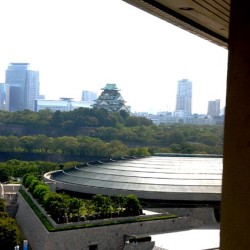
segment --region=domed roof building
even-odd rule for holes
[[[154,200],[196,201],[220,201],[221,197],[222,163],[222,158],[200,157],[169,157],[154,156],[150,157],[136,158],[127,159],[99,161],[91,162],[77,166],[73,168],[45,174],[45,178],[49,182],[54,182],[57,190],[64,190],[88,194],[96,194],[109,195],[122,194],[127,195],[133,193],[139,198],[143,199]]]
[[[117,112],[123,110],[129,112],[130,112],[129,107],[125,105],[125,102],[123,98],[119,92],[119,90],[116,86],[116,84],[105,84],[107,85],[103,88],[101,89],[103,90],[99,97],[95,100],[95,104],[91,105],[95,108],[104,109],[110,112]]]

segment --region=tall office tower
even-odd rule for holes
[[[178,112],[182,114],[181,116],[187,116],[191,115],[192,111],[192,83],[190,80],[186,79],[183,79],[178,81],[177,89],[176,106],[176,110],[177,114]]]
[[[208,108],[207,115],[210,115],[212,117],[221,115],[220,114],[220,99],[215,99],[217,100],[209,101],[208,104]]]
[[[0,110],[5,110],[6,104],[6,84],[2,83],[0,83]]]
[[[11,63],[6,71],[6,83],[9,87],[8,100],[9,104],[8,111],[21,111],[25,109],[29,109],[34,111],[35,99],[37,99],[39,95],[39,72],[31,70],[29,63]]]
[[[95,101],[97,98],[97,93],[89,91],[82,91],[82,101],[86,101],[91,102]]]
[[[40,84],[39,79],[39,72],[37,71],[28,70],[27,78],[27,82],[26,99],[26,108],[32,111],[35,111],[35,100],[40,98],[39,91]]]

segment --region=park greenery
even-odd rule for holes
[[[21,234],[16,222],[14,218],[13,218],[7,213],[6,212],[5,204],[3,199],[0,199],[0,243],[1,249],[9,250],[13,250],[15,246],[17,246],[19,243],[21,239]]]
[[[0,152],[18,152],[52,154],[61,154],[75,156],[88,156],[102,158],[110,158],[123,157],[135,155],[151,155],[157,152],[168,153],[203,154],[222,154],[223,142],[223,125],[202,125],[180,124],[165,124],[157,125],[153,124],[151,120],[141,117],[132,116],[124,111],[110,113],[105,110],[80,108],[75,110],[67,112],[44,110],[37,112],[33,112],[28,110],[12,112],[0,111],[1,128],[0,137]]]
[[[21,178],[26,174],[32,174],[37,177],[40,178],[42,177],[44,173],[55,170],[59,170],[60,168],[60,164],[55,163],[51,162],[35,161],[22,161],[14,159],[15,160],[10,160],[6,162],[1,162],[0,165],[0,182],[17,181]],[[73,166],[77,163],[73,162],[69,162],[64,164],[65,167],[68,167]]]
[[[77,127],[115,127],[121,124],[127,127],[138,126],[147,126],[152,124],[152,121],[147,119],[144,117],[140,117],[130,116],[126,111],[114,112],[109,112],[104,109],[99,109],[79,108],[72,111],[58,111],[60,110],[54,112],[48,109],[42,110],[35,112],[29,110],[10,112],[0,110],[0,119],[1,123],[5,124],[9,124],[24,125],[28,127],[37,128],[43,128],[54,127],[69,130],[73,129]]]
[[[99,194],[94,195],[91,200],[85,200],[73,197],[70,196],[64,193],[60,193],[52,192],[47,184],[40,180],[32,174],[26,174],[23,178],[23,184],[33,196],[44,208],[47,212],[53,218],[55,222],[60,223],[74,222],[97,219],[110,218],[124,216],[133,216],[141,214],[141,206],[140,202],[136,196],[132,194],[126,196],[122,195],[106,196]]]
[[[79,136],[75,137],[71,136],[64,136],[55,138],[49,137],[42,135],[35,135],[31,136],[0,136],[0,152],[23,152],[32,153],[61,154],[73,156],[78,156],[89,157],[89,156],[101,158],[115,158],[120,157],[131,156],[135,155],[142,156],[150,155],[147,147],[129,147],[120,141],[118,140],[113,140],[109,142],[102,140],[98,138],[93,138],[86,136]]]

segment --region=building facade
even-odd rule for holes
[[[210,101],[208,103],[208,108],[207,115],[212,116],[210,117],[220,116],[220,100],[218,99]]]
[[[47,100],[41,99],[35,100],[35,110],[36,112],[40,110],[49,109],[52,111],[71,111],[78,108],[82,107],[83,108],[92,108],[91,106],[92,102],[82,101],[73,101],[72,98],[61,98],[61,100]]]
[[[34,111],[35,99],[39,98],[39,72],[30,69],[29,63],[10,63],[6,71],[5,78],[5,82],[8,87],[8,90],[6,94],[6,101],[9,105],[5,108],[9,111],[21,111],[27,109]]]
[[[82,99],[80,100],[84,101],[93,102],[97,99],[97,93],[90,91],[82,91]]]
[[[6,95],[7,89],[5,88],[7,88],[6,84],[2,83],[0,83],[0,110],[6,110],[6,104],[7,106],[6,99]]]
[[[190,80],[186,79],[183,79],[178,81],[177,89],[176,104],[176,108],[175,112],[179,114],[183,114],[183,116],[188,116],[192,114],[192,83]]]

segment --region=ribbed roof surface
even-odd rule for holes
[[[61,171],[53,174],[52,179],[62,182],[97,188],[104,188],[122,190],[153,192],[190,193],[208,193],[221,194],[222,164],[222,158],[210,158],[188,157],[159,157],[158,156],[136,159],[122,160],[94,165],[82,166],[76,167],[65,171]]]

